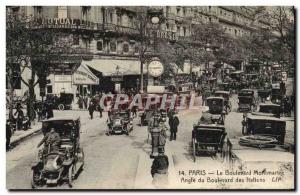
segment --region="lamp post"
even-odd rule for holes
[[[145,15],[145,17],[141,17],[141,19],[142,23],[140,23],[141,28],[140,31],[141,39],[146,39],[147,39],[151,32],[148,27],[149,26],[148,24],[155,26],[160,22],[160,17],[162,13],[162,10],[153,9],[151,8],[147,8],[144,13]],[[141,45],[139,59],[141,63],[140,75],[140,93],[143,93],[144,91],[144,82],[143,63],[145,63],[145,57],[143,52],[144,48],[143,49],[144,46],[147,47],[147,41],[143,40],[141,41]],[[154,48],[156,48],[156,34],[154,37]],[[142,21],[144,18],[145,20],[146,21]]]

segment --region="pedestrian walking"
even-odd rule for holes
[[[7,120],[6,125],[6,150],[7,152],[10,148],[10,141],[12,134],[11,124],[9,120]]]
[[[103,109],[100,104],[100,102],[97,106],[97,110],[99,111],[100,118],[102,118],[103,114],[102,115]]]
[[[137,117],[137,106],[134,105],[131,110],[132,114],[132,117],[135,117],[133,118]]]
[[[22,130],[23,126],[22,128],[23,125],[21,124],[23,124],[24,114],[21,108],[21,106],[19,103],[17,106],[17,109],[15,113],[14,112],[14,116],[18,116],[16,118],[16,127],[17,125],[16,129],[18,130]]]
[[[178,118],[175,114],[171,114],[169,119],[169,123],[171,135],[170,136],[170,141],[175,140],[176,140],[177,137],[176,136],[178,128],[179,123],[179,119]]]
[[[95,106],[93,102],[91,101],[88,108],[91,120],[92,118],[93,120],[93,114],[95,110]]]
[[[47,115],[47,119],[55,117],[54,116],[53,111],[53,107],[51,103],[48,103],[46,108],[47,110],[46,109]]]
[[[87,109],[88,107],[88,97],[85,95],[83,99],[84,109]]]

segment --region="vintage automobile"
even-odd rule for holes
[[[50,146],[49,148],[45,147],[39,151],[38,156],[38,160],[32,167],[32,178],[31,182],[32,188],[36,188],[41,187],[45,185],[49,186],[62,184],[65,182],[67,182],[71,188],[74,179],[78,176],[79,172],[83,169],[84,163],[84,155],[83,150],[80,146],[80,118],[51,118],[42,122],[42,131],[45,136],[53,127],[58,134],[59,134],[61,142],[58,151],[51,150]]]
[[[258,112],[255,114],[260,115],[258,114],[262,115],[266,115],[269,114],[269,116],[271,116],[280,117],[281,111],[281,107],[280,105],[267,102],[268,103],[263,103],[259,104]]]
[[[257,90],[258,96],[259,97],[261,102],[265,102],[271,94],[271,90],[269,89],[259,89]]]
[[[126,111],[121,111],[117,110],[112,112],[107,121],[108,131],[107,135],[116,134],[120,134],[124,133],[129,136],[129,132],[133,130],[133,126],[132,119],[130,116],[130,113]]]
[[[212,114],[211,118],[212,118],[213,123],[224,124],[225,120],[225,111],[224,98],[220,97],[210,97],[206,98],[205,104],[208,108],[208,113]]]
[[[248,115],[247,115],[243,121],[242,122],[242,134],[245,135],[262,135],[271,137],[275,138],[278,142],[279,143],[283,145],[286,132],[286,121],[280,119],[273,116],[262,115],[258,113],[252,113]]]
[[[232,106],[230,100],[229,101],[230,96],[230,92],[228,91],[215,91],[214,94],[214,96],[218,97],[222,97],[224,98],[224,102],[226,114],[228,114],[231,110]]]
[[[212,124],[205,124],[200,122],[199,124],[193,126],[192,135],[192,147],[193,157],[194,163],[196,160],[196,156],[201,152],[203,152],[215,155],[219,151],[222,155],[224,140],[227,134],[225,130],[225,129],[224,125]]]
[[[277,104],[281,104],[281,102],[284,96],[282,89],[280,87],[280,83],[274,83],[272,84],[271,95],[271,100],[272,102]]]
[[[227,146],[224,150],[225,156],[225,160],[228,170],[232,172],[238,171],[249,172],[249,170],[255,170],[256,174],[263,174],[267,172],[275,172],[279,170],[285,175],[279,175],[280,182],[284,183],[284,187],[285,188],[294,188],[294,170],[295,172],[294,161],[295,157],[294,154],[285,149],[281,146],[275,143],[274,139],[268,137],[251,135],[253,136],[245,136],[238,138],[227,138],[225,145]],[[251,184],[248,183],[244,184],[239,184],[239,188],[250,189],[263,189],[267,186],[265,182],[254,182]],[[277,189],[283,188],[278,182],[271,182],[268,184],[268,188]],[[251,145],[244,144],[245,140],[253,140]],[[271,175],[270,178],[277,178]],[[262,142],[265,145],[261,145]],[[268,178],[267,176],[262,178]]]
[[[60,93],[60,95],[59,97],[50,95],[48,95],[45,101],[46,103],[51,104],[52,104],[54,109],[63,110],[67,110],[72,109],[72,107],[71,105],[74,98],[74,94],[70,93]]]
[[[224,82],[219,84],[219,88],[225,91],[229,91],[229,93],[232,89],[231,83],[229,82]]]
[[[256,100],[254,95],[254,91],[250,89],[242,89],[238,94],[238,112],[248,112],[256,109]]]

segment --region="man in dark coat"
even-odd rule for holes
[[[50,132],[46,133],[46,135],[44,137],[39,143],[37,147],[40,147],[43,143],[44,145],[44,149],[48,149],[49,146],[50,148],[50,152],[53,151],[58,151],[60,146],[61,140],[60,135],[56,132],[54,128],[52,128],[51,127]]]
[[[47,119],[52,118],[53,118],[54,114],[53,113],[53,107],[51,103],[48,103],[46,108],[47,110],[46,109],[47,113]]]
[[[10,141],[12,134],[11,129],[11,125],[9,120],[7,120],[6,125],[6,150],[7,152],[10,148]]]
[[[151,174],[153,178],[152,184],[157,188],[165,188],[168,184],[168,169],[169,165],[168,156],[162,153],[160,153],[153,161],[151,168]]]
[[[93,113],[95,110],[95,106],[93,102],[91,101],[88,108],[91,119],[93,119]]]
[[[21,105],[18,105],[17,108],[16,113],[15,111],[14,116],[17,116],[16,119],[17,117],[16,122],[17,130],[20,130],[24,127],[22,127],[23,125],[24,113],[21,108]]]
[[[174,114],[171,114],[169,118],[169,123],[171,135],[170,136],[170,141],[175,140],[176,140],[176,134],[178,129],[179,121],[178,117]]]

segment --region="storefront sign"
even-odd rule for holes
[[[175,40],[174,41],[178,39],[178,37],[177,37],[175,32],[170,31],[154,30],[152,31],[150,31],[150,35],[147,36],[158,38],[171,40]]]
[[[111,79],[112,82],[122,82],[123,81],[123,77],[117,76],[112,76]]]
[[[83,29],[90,28],[94,28],[94,23],[92,22],[78,19],[68,18],[38,18],[32,23],[32,27],[41,28],[74,28]],[[96,27],[101,27],[99,26],[98,26]]]
[[[54,78],[55,82],[71,82],[72,80],[72,79],[71,75],[55,75]]]
[[[99,79],[91,72],[89,70],[85,65],[82,65],[74,72],[73,77],[73,83],[76,85],[98,85],[99,83]]]
[[[154,60],[150,62],[148,66],[149,75],[154,77],[158,77],[162,75],[164,71],[164,67],[162,63],[161,62],[157,60]]]

